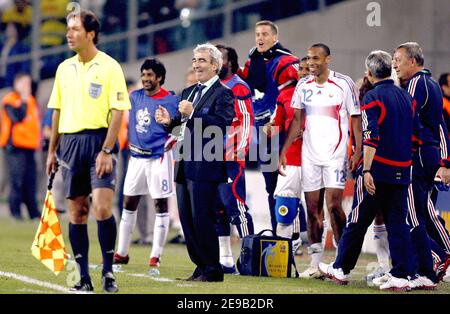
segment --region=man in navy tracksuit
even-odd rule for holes
[[[433,269],[433,258],[430,250],[432,250],[436,259],[443,264],[440,270],[442,274],[449,265],[445,262],[448,258],[444,248],[428,236],[426,226],[427,216],[434,214],[428,210],[428,206],[436,175],[450,165],[450,162],[447,157],[449,144],[446,127],[443,116],[442,94],[438,83],[431,78],[431,73],[424,68],[424,57],[421,47],[416,43],[410,42],[398,46],[395,51],[393,65],[399,79],[405,89],[409,92],[416,102],[422,128],[420,138],[421,144],[418,150],[413,154],[413,177],[412,186],[409,192],[409,197],[414,200],[408,202],[412,241],[417,261],[417,272],[421,277],[425,276],[436,284],[438,280]],[[439,220],[435,219],[436,233],[448,240],[448,235]],[[433,285],[423,285],[428,288]]]
[[[352,209],[338,247],[338,254],[334,263],[328,265],[323,263],[318,264],[320,271],[327,277],[340,284],[348,284],[348,273],[354,268],[358,259],[367,229],[371,224],[376,215],[378,210],[382,211],[388,233],[388,238],[392,261],[392,268],[387,276],[387,280],[380,286],[380,290],[410,290],[408,278],[412,270],[410,260],[410,240],[409,227],[406,222],[407,212],[407,199],[408,187],[411,181],[412,145],[413,123],[418,121],[414,117],[413,100],[407,92],[395,86],[391,77],[391,55],[382,51],[373,51],[366,59],[368,78],[375,87],[364,96],[362,111],[363,141],[363,162],[356,172],[355,194]]]

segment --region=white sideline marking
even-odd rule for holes
[[[150,276],[150,275],[139,273],[129,273],[125,275],[136,277],[144,278],[148,278],[155,281],[164,282],[174,282],[175,280],[169,278],[161,277]]]
[[[79,294],[87,294],[87,292],[70,291],[69,289],[63,286],[44,281],[39,280],[22,275],[17,274],[13,273],[0,271],[0,276],[1,276],[14,279],[26,283],[31,284],[50,289],[57,291],[66,293]]]
[[[39,290],[24,288],[19,289],[15,290],[18,292],[29,293],[35,293],[46,294],[49,292],[45,290]]]

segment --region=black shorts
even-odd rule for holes
[[[106,188],[115,189],[117,156],[113,154],[113,171],[108,174],[104,174],[100,179],[96,174],[95,168],[97,155],[101,150],[107,133],[107,129],[99,129],[97,130],[85,130],[77,133],[69,134],[63,134],[59,145],[58,156],[64,182],[64,190],[66,198],[74,198],[80,196],[88,196],[94,188]],[[114,151],[117,152],[117,143]]]

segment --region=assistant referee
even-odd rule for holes
[[[48,108],[55,108],[52,118],[52,130],[47,161],[47,175],[58,169],[58,160],[62,170],[65,194],[70,215],[69,236],[74,256],[79,268],[81,279],[72,289],[80,291],[92,291],[93,287],[88,268],[88,256],[89,244],[87,226],[89,210],[89,196],[92,192],[92,205],[98,225],[98,235],[103,258],[102,283],[103,290],[107,292],[118,292],[112,268],[116,234],[116,225],[112,212],[112,208],[116,178],[116,158],[114,154],[118,151],[117,137],[123,111],[131,108],[123,72],[119,63],[96,47],[100,25],[96,16],[90,11],[82,11],[78,13],[73,12],[67,16],[67,40],[69,48],[77,54],[63,61],[58,67]]]

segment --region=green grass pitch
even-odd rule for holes
[[[368,287],[364,279],[368,267],[375,259],[374,255],[363,254],[360,258],[357,266],[352,273],[352,277],[348,286],[338,286],[330,282],[319,280],[307,280],[291,278],[273,278],[226,275],[223,283],[197,283],[177,281],[177,277],[187,277],[192,273],[194,266],[187,255],[186,246],[178,244],[166,244],[160,269],[160,275],[155,277],[149,276],[147,263],[150,250],[150,246],[132,245],[130,249],[130,262],[115,273],[120,293],[125,294],[278,294],[377,294],[382,293],[375,287]],[[75,280],[74,267],[70,264],[66,265],[66,269],[56,276],[31,255],[30,247],[39,222],[16,222],[3,216],[0,221],[0,294],[40,294],[65,293],[67,288]],[[89,223],[89,232],[90,244],[89,259],[91,266],[91,273],[96,293],[102,293],[101,284],[101,267],[97,266],[101,263],[101,255],[97,238],[97,227],[95,222],[91,219]],[[408,292],[411,293],[446,294],[450,293],[450,283],[441,283],[436,291],[430,292]],[[69,254],[72,254],[67,231],[67,218],[63,216],[61,220],[65,243]],[[306,269],[308,262],[308,256],[295,257],[299,271]],[[325,262],[331,262],[334,257],[334,250],[328,250],[325,256]],[[239,250],[239,241],[233,241],[234,256],[237,257]]]

